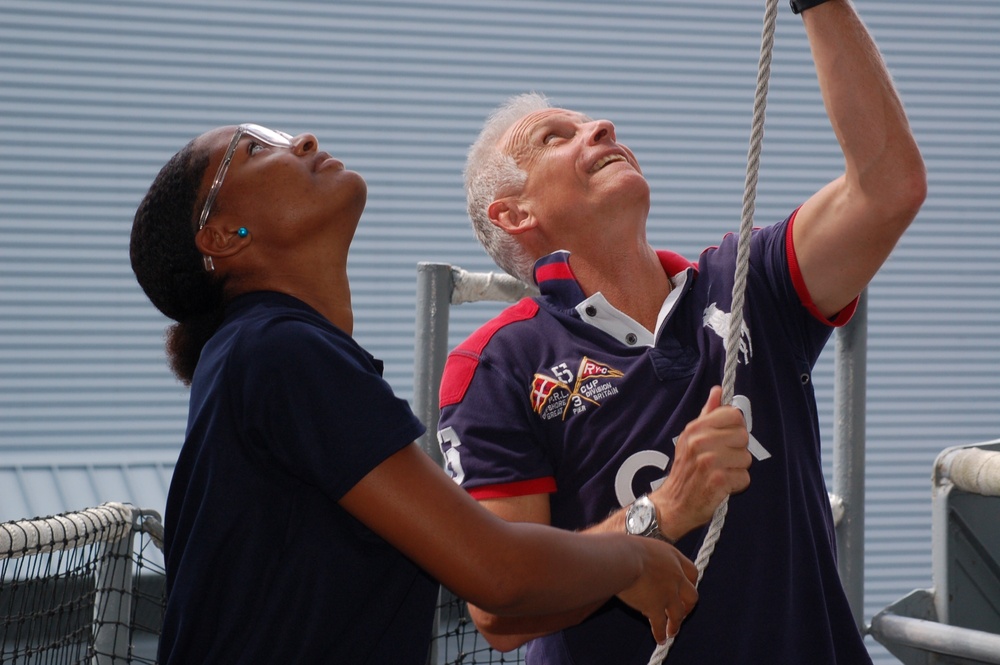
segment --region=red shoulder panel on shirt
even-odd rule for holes
[[[481,353],[495,333],[510,323],[529,319],[535,316],[539,308],[538,304],[530,298],[526,298],[509,307],[496,317],[482,326],[465,341],[449,354],[444,370],[439,395],[440,408],[461,402],[478,366]]]

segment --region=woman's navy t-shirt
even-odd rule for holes
[[[338,500],[373,468],[423,434],[423,426],[381,377],[381,363],[309,306],[285,294],[261,292],[240,296],[229,305],[225,321],[203,350],[192,384],[187,435],[171,483],[165,515],[165,550],[168,599],[158,658],[160,665],[203,663],[425,663],[438,584],[404,556],[339,507]]]

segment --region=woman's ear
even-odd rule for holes
[[[517,235],[533,228],[537,225],[536,220],[529,210],[512,197],[499,199],[490,204],[488,211],[489,217],[493,224],[511,235]]]
[[[233,256],[247,247],[253,239],[249,233],[242,235],[236,230],[231,230],[214,225],[209,225],[204,227],[196,234],[195,241],[199,250],[204,256],[216,258],[225,258]]]

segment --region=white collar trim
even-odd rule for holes
[[[611,305],[599,291],[580,303],[575,308],[582,320],[610,335],[626,346],[653,346],[667,318],[679,299],[687,279],[687,270],[670,277],[671,290],[661,306],[656,322],[656,336],[633,319]]]

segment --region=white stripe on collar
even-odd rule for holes
[[[656,322],[656,336],[629,316],[612,306],[599,291],[580,303],[575,308],[582,320],[610,335],[626,346],[653,346],[669,314],[676,305],[687,279],[687,271],[683,271],[670,278],[671,290],[661,306]]]

